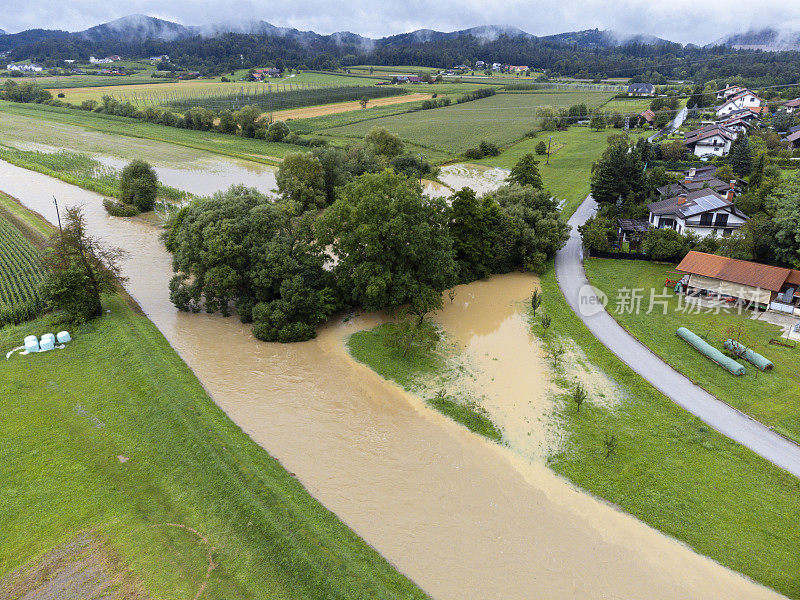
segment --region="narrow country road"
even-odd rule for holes
[[[686,106],[678,112],[673,120],[663,129],[655,133],[648,138],[648,142],[652,142],[656,139],[670,134],[678,129],[683,123],[688,115],[688,110]]]
[[[577,227],[585,222],[596,210],[596,203],[589,195],[569,220],[572,229],[569,241],[556,255],[555,270],[559,286],[569,305],[589,329],[593,335],[630,367],[674,402],[699,418],[710,426],[794,475],[800,478],[800,447],[748,416],[714,397],[668,365],[619,325],[605,309],[587,279],[583,265],[583,249]]]

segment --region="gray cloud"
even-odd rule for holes
[[[407,0],[403,2],[374,0],[352,0],[345,5],[324,0],[294,1],[290,0],[225,0],[134,0],[0,0],[0,28],[13,32],[31,28],[63,29],[76,31],[132,13],[143,13],[188,25],[197,25],[238,20],[264,20],[276,25],[327,33],[346,30],[372,37],[377,37],[424,28],[448,31],[486,24],[514,25],[537,36],[589,28],[613,29],[625,34],[641,33],[650,34],[684,43],[708,43],[728,33],[769,26],[785,29],[800,29],[800,4],[777,0],[765,0],[755,3],[750,0],[713,0],[701,3],[694,0],[675,0],[657,3],[650,0],[565,0],[558,2],[539,0],[506,0],[502,3],[489,3],[482,0]]]

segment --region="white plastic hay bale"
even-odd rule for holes
[[[36,341],[38,345],[38,340],[37,336],[33,335],[29,335],[24,338],[24,342],[22,343],[26,344],[30,341]]]
[[[55,337],[51,334],[46,334],[42,336],[39,345],[40,351],[45,352],[43,351],[48,351],[54,349],[55,345]]]
[[[71,341],[71,337],[68,331],[62,331],[58,332],[56,336],[57,338],[58,343],[62,344]]]
[[[25,338],[24,344],[26,352],[31,353],[39,352],[40,348],[38,340],[35,336],[29,336]]]

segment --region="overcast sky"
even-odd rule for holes
[[[245,19],[265,20],[275,25],[315,31],[323,34],[346,30],[372,37],[378,37],[425,28],[449,31],[487,24],[514,25],[532,34],[543,35],[590,28],[611,29],[626,33],[645,33],[684,43],[708,43],[728,33],[746,30],[752,27],[773,26],[784,29],[800,29],[800,3],[796,0],[712,0],[673,0],[666,2],[647,0],[408,0],[401,1],[371,0],[351,0],[337,3],[326,0],[50,0],[0,0],[0,28],[13,32],[31,28],[63,29],[77,31],[133,13],[141,13],[190,25]]]

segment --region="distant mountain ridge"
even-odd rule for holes
[[[3,48],[10,48],[50,38],[75,38],[93,42],[107,42],[116,41],[127,43],[154,40],[168,42],[183,40],[194,37],[215,38],[231,33],[265,35],[289,38],[302,43],[312,43],[320,41],[330,41],[344,45],[352,45],[370,49],[377,45],[392,47],[455,39],[468,36],[484,41],[494,41],[503,35],[513,38],[540,39],[577,45],[581,47],[608,47],[624,45],[633,42],[645,44],[672,43],[653,36],[643,35],[627,35],[608,30],[588,30],[577,32],[568,32],[539,38],[514,26],[504,25],[485,25],[449,32],[425,29],[373,39],[347,31],[324,35],[315,32],[277,26],[262,20],[215,23],[196,26],[189,26],[141,14],[133,14],[74,33],[55,30],[34,29],[8,35],[3,41]]]
[[[737,49],[742,49],[772,51],[800,50],[800,32],[773,28],[766,28],[757,30],[751,30],[741,33],[732,34],[719,39],[711,45],[719,45],[728,46]]]

